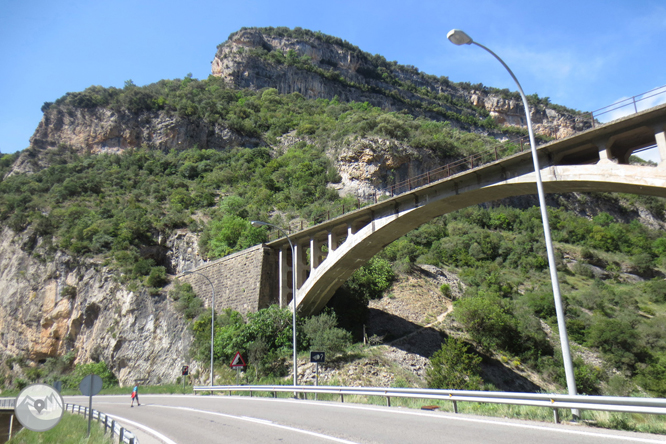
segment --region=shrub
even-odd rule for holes
[[[303,326],[303,331],[309,343],[311,351],[324,351],[332,358],[346,350],[352,342],[352,337],[350,332],[337,327],[337,318],[335,314],[324,312],[317,316],[313,316],[306,320]]]
[[[368,300],[381,298],[385,290],[389,288],[395,276],[391,265],[387,260],[373,257],[363,266],[353,273],[345,284],[351,292],[361,295],[363,299]]]
[[[480,376],[480,365],[482,358],[474,354],[468,352],[469,346],[462,341],[452,337],[448,337],[444,342],[439,350],[431,357],[430,364],[426,371],[426,375],[429,387],[443,389],[474,390],[478,390],[483,382]]]
[[[192,287],[189,283],[181,283],[180,281],[176,281],[173,288],[169,293],[170,297],[176,301],[176,309],[183,314],[186,319],[191,320],[200,315],[203,310],[203,303],[196,295]]]
[[[84,377],[91,374],[96,374],[103,380],[103,388],[108,388],[117,385],[118,381],[114,374],[109,369],[104,361],[98,363],[78,364],[70,375],[63,378],[63,384],[66,388],[77,389]]]
[[[153,267],[150,272],[149,276],[145,280],[146,285],[150,287],[162,287],[169,282],[167,277],[166,270],[165,266],[160,266],[156,267]]]
[[[495,296],[468,296],[456,301],[454,314],[457,321],[461,323],[475,341],[488,350],[499,348],[507,350],[514,350],[514,341],[520,341],[515,319],[506,307],[506,302]]]

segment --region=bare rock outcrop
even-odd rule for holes
[[[45,111],[44,115],[30,141],[30,147],[22,152],[9,175],[21,173],[31,173],[49,165],[49,153],[57,151],[59,147],[65,146],[81,154],[88,153],[98,154],[103,153],[119,154],[128,149],[145,147],[166,151],[173,149],[185,149],[197,146],[202,149],[223,149],[235,146],[257,146],[263,144],[261,140],[241,135],[227,127],[223,122],[211,123],[201,119],[191,119],[165,111],[145,111],[137,113],[126,111],[117,111],[104,107],[87,108],[51,107]]]
[[[189,364],[195,372],[197,364],[188,362],[188,351],[192,339],[182,315],[175,310],[173,302],[165,295],[150,295],[144,291],[132,291],[119,282],[111,271],[92,261],[82,261],[59,252],[51,260],[41,261],[22,250],[20,244],[22,238],[6,228],[0,233],[0,330],[0,358],[22,357],[29,366],[74,350],[76,354],[75,364],[104,361],[117,377],[122,385],[132,384],[136,379],[145,379],[149,384],[176,380],[182,364]]]
[[[481,118],[489,114],[501,126],[526,127],[524,107],[520,99],[502,97],[501,93],[489,92],[467,88],[450,82],[446,79],[420,73],[417,68],[401,66],[391,61],[386,68],[378,69],[374,57],[353,46],[327,41],[316,34],[303,33],[297,37],[275,34],[252,28],[240,30],[219,46],[212,64],[212,75],[223,78],[230,87],[255,89],[274,88],[284,94],[297,92],[308,98],[337,98],[342,101],[366,102],[390,111],[406,110],[414,115],[424,115],[437,120],[448,120],[441,115],[427,110],[431,105],[459,114]],[[591,127],[590,115],[568,112],[563,108],[539,104],[531,107],[531,117],[536,133],[558,139]],[[280,63],[290,55],[311,64],[307,70],[297,63]],[[478,131],[489,132],[481,128],[471,128]],[[465,102],[473,106],[460,107]],[[265,55],[277,54],[272,58]]]

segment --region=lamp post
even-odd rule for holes
[[[576,387],[563,308],[550,229],[541,176],[535,141],[532,127],[528,102],[520,84],[511,70],[500,57],[486,47],[474,41],[464,31],[453,29],[447,34],[447,38],[455,45],[474,44],[484,49],[496,58],[507,70],[517,85],[525,110],[532,156],[535,172],[538,196],[544,232],[548,261],[556,311],[568,391],[570,395],[576,395]],[[572,413],[576,419],[579,413],[577,409],[573,409]]]
[[[212,294],[211,309],[211,330],[210,359],[210,385],[212,388],[214,377],[213,373],[214,343],[214,328],[215,306],[215,292],[214,287],[212,283],[208,277],[202,274],[195,271],[186,271],[182,274],[187,275],[196,274],[203,277],[207,280],[211,287]]]
[[[297,375],[297,345],[296,322],[297,298],[297,282],[296,275],[297,269],[295,248],[291,240],[286,232],[276,225],[260,221],[251,221],[251,225],[255,227],[264,226],[270,226],[280,231],[286,238],[290,246],[292,254],[292,289],[293,295],[292,300],[293,304],[292,313],[292,325],[293,335],[292,339],[293,345],[293,385],[298,386]]]

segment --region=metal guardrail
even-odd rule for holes
[[[118,436],[119,440],[118,443],[120,444],[124,443],[129,444],[139,444],[138,438],[128,430],[121,426],[108,415],[107,415],[94,409],[92,411],[92,419],[96,419],[99,423],[104,425],[104,434],[110,429],[111,437]],[[65,405],[65,409],[73,413],[82,414],[84,418],[88,418],[89,408],[84,406],[69,403]]]
[[[14,410],[15,406],[15,402],[16,398],[0,398],[0,410]]]
[[[603,115],[633,105],[634,113],[639,113],[638,104],[643,101],[647,100],[662,94],[666,94],[666,85],[664,85],[645,92],[616,102],[612,104],[591,112],[589,113],[592,118],[592,124],[594,128],[596,125],[596,120]]]
[[[597,410],[601,411],[666,415],[666,398],[622,397],[570,395],[505,392],[475,391],[407,388],[317,386],[242,386],[194,386],[194,392],[214,391],[241,392],[250,392],[250,397],[255,392],[272,392],[274,397],[280,392],[324,394],[340,396],[340,400],[344,403],[344,395],[373,396],[379,396],[386,397],[387,407],[391,405],[391,398],[411,398],[448,401],[452,403],[454,412],[458,413],[457,402],[470,402],[533,406],[553,409],[555,422],[559,422],[559,409]]]

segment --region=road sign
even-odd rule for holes
[[[325,362],[325,352],[315,352],[311,351],[310,354],[310,362],[313,363],[321,363]]]
[[[103,385],[103,381],[99,376],[94,374],[89,374],[91,375],[86,376],[79,385],[79,388],[82,394],[86,396],[93,396],[97,394],[101,391]]]
[[[236,352],[231,364],[230,365],[231,368],[237,368],[246,367],[246,364],[241,355],[240,352]]]
[[[79,388],[82,394],[89,397],[88,424],[88,437],[90,437],[91,424],[92,416],[92,397],[97,394],[101,391],[103,385],[103,381],[99,376],[94,374],[90,374],[85,377],[79,385]]]
[[[186,365],[182,367],[182,376],[188,376],[189,374],[189,366]]]

